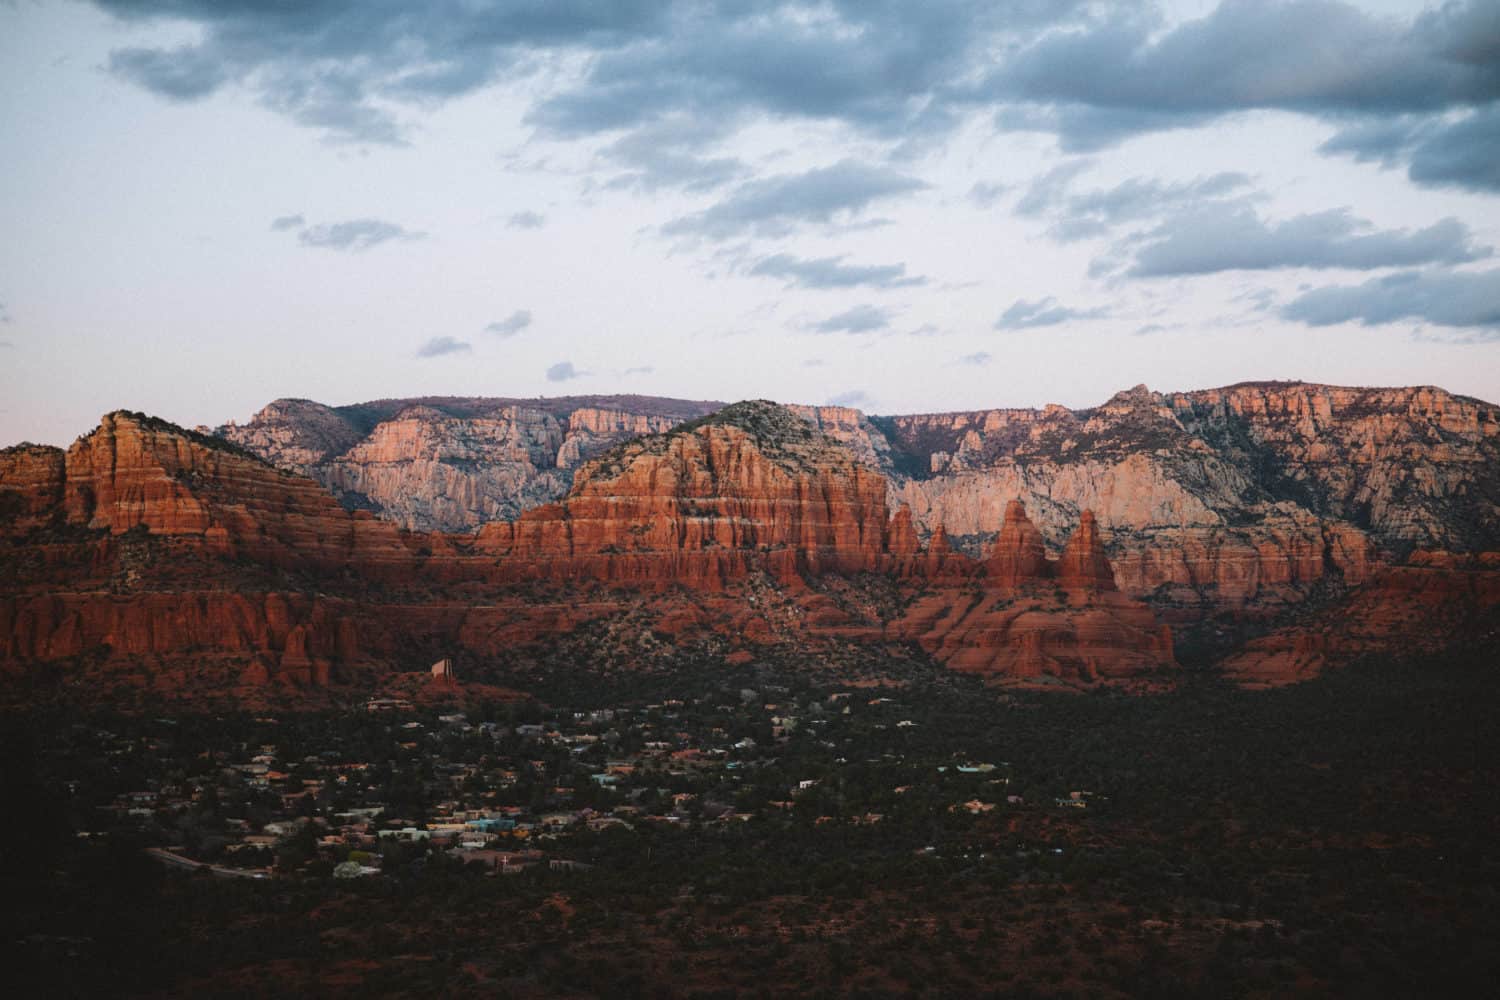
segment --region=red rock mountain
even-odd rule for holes
[[[570,486],[574,472],[585,461],[628,439],[662,431],[720,408],[724,404],[628,396],[595,396],[546,399],[468,399],[437,397],[382,401],[336,408],[305,400],[275,400],[245,425],[227,424],[213,432],[278,466],[322,482],[350,509],[369,509],[402,526],[414,530],[468,531],[490,521],[514,519],[522,510],[561,498]]]
[[[943,663],[997,680],[1150,684],[1175,665],[1169,624],[1198,662],[1222,657],[1225,671],[1249,684],[1293,681],[1368,650],[1421,647],[1445,621],[1443,637],[1481,636],[1493,626],[1500,527],[1500,417],[1492,405],[1430,389],[1354,389],[1275,383],[1163,396],[1138,387],[1093,410],[1010,410],[876,419],[848,409],[708,404],[620,397],[555,400],[403,400],[336,409],[294,400],[271,405],[249,425],[196,434],[138,414],[114,413],[67,451],[25,445],[0,452],[0,662],[28,674],[47,664],[155,687],[363,681],[459,650],[475,656],[507,656],[588,623],[628,615],[682,641],[715,633],[734,643],[916,642]],[[905,596],[892,606],[870,596],[881,579]]]
[[[980,564],[944,547],[940,531],[924,553],[917,549],[908,514],[888,517],[885,479],[806,421],[774,403],[747,403],[630,443],[584,465],[567,497],[467,535],[406,532],[363,511],[347,511],[315,482],[267,464],[235,446],[136,414],[114,412],[64,454],[32,447],[0,454],[0,484],[13,515],[4,522],[6,585],[0,596],[0,658],[12,671],[85,662],[151,686],[209,684],[232,689],[268,681],[320,685],[374,676],[398,666],[412,638],[482,655],[569,632],[585,621],[632,607],[686,632],[718,628],[738,642],[801,641],[824,634],[866,641],[917,641],[941,660],[997,678],[1052,677],[1077,683],[1129,679],[1173,666],[1171,647],[1147,608],[1120,595],[1096,602],[1109,581],[1046,577],[1046,599],[1030,595],[1031,580],[1009,586],[985,579]],[[844,608],[818,588],[824,579],[910,579],[930,572],[920,616],[866,614]],[[982,592],[1015,597],[1031,609],[1024,621],[981,622],[966,610],[977,579]],[[804,624],[788,634],[744,597],[770,583],[767,600]],[[1077,591],[1061,605],[1051,593],[1054,583]],[[676,595],[685,588],[695,595],[688,611]],[[720,625],[703,620],[711,607]]]
[[[888,508],[910,507],[919,539],[943,527],[951,546],[978,558],[1003,528],[1006,503],[1020,497],[1054,554],[1084,509],[1091,509],[1121,590],[1162,604],[1276,615],[1328,584],[1357,585],[1378,565],[1420,548],[1466,552],[1500,548],[1500,409],[1434,388],[1365,389],[1291,383],[1250,383],[1219,389],[1161,395],[1137,386],[1092,409],[992,410],[877,418],[843,407],[791,407],[886,478]],[[563,497],[583,460],[622,440],[701,416],[720,404],[626,397],[583,397],[548,401],[431,399],[388,401],[334,409],[303,401],[278,401],[242,427],[227,425],[216,432],[278,465],[323,481],[350,507],[364,507],[404,527],[465,532]]]

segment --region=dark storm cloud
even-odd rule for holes
[[[1406,116],[1390,119],[1367,119],[1343,127],[1319,148],[1324,153],[1349,155],[1361,162],[1376,162],[1388,168],[1406,164],[1409,179],[1423,186],[1448,186],[1483,192],[1500,192],[1500,106],[1491,106],[1452,120],[1442,116]]]
[[[893,316],[891,310],[867,304],[863,304],[844,311],[813,324],[810,328],[815,333],[866,333],[884,329],[888,327]]]
[[[1100,270],[1111,270],[1128,261],[1127,275],[1137,277],[1200,275],[1232,270],[1261,270],[1298,267],[1368,269],[1471,261],[1490,255],[1490,249],[1475,245],[1468,227],[1450,216],[1420,230],[1379,230],[1344,209],[1301,215],[1276,223],[1264,221],[1254,209],[1242,203],[1210,203],[1176,215],[1146,233],[1133,236],[1119,249],[1121,256]]]
[[[471,351],[471,345],[466,342],[460,341],[450,336],[440,336],[429,339],[418,350],[416,355],[420,358],[429,358],[458,353],[465,353]]]
[[[407,241],[421,239],[425,234],[408,230],[398,224],[376,219],[358,219],[335,223],[315,225],[302,230],[298,235],[299,243],[308,247],[346,251],[363,251],[388,241]]]
[[[1030,329],[1058,325],[1069,322],[1103,318],[1108,315],[1107,310],[1102,308],[1080,310],[1063,306],[1051,297],[1033,301],[1018,300],[1009,307],[995,323],[995,329]]]
[[[1500,98],[1500,8],[1488,0],[1450,3],[1400,24],[1330,0],[1295,0],[1283,3],[1226,0],[1205,17],[1162,30],[1158,19],[1126,11],[1075,30],[1047,32],[1006,58],[974,92],[990,100],[1030,102],[1032,107],[1001,119],[1001,125],[1050,128],[1076,149],[1103,145],[1134,133],[1200,123],[1212,116],[1251,109],[1277,109],[1315,114],[1366,113],[1392,114],[1486,104]]]
[[[670,221],[661,228],[664,235],[695,236],[717,240],[747,235],[781,237],[804,223],[827,223],[851,221],[874,202],[927,188],[926,183],[885,167],[873,166],[846,159],[836,164],[796,174],[784,174],[747,182],[702,212]]]
[[[811,289],[832,289],[865,286],[879,288],[895,288],[926,284],[926,279],[919,276],[907,276],[905,264],[877,265],[844,265],[844,256],[808,259],[780,253],[761,259],[747,271],[750,275],[782,279],[788,287]]]
[[[569,361],[563,361],[552,365],[546,371],[546,378],[553,382],[562,382],[578,378],[588,374],[587,372],[579,370]]]
[[[517,310],[504,319],[488,324],[485,328],[485,332],[504,337],[514,336],[530,326],[533,320],[532,313],[528,310]]]
[[[300,214],[291,215],[278,217],[271,222],[270,227],[271,230],[277,232],[303,228],[305,225],[305,218]]]
[[[1282,317],[1317,327],[1352,321],[1368,326],[1413,320],[1444,327],[1481,329],[1486,337],[1500,337],[1500,270],[1477,272],[1430,270],[1404,271],[1375,278],[1358,285],[1322,287],[1307,291],[1281,309]]]
[[[545,216],[531,210],[524,210],[510,215],[507,220],[508,228],[535,229],[542,227],[545,223]]]

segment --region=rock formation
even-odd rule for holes
[[[1060,584],[1066,588],[1111,591],[1116,589],[1113,570],[1100,540],[1095,518],[1091,510],[1084,510],[1080,515],[1079,526],[1069,539],[1061,555],[1055,574]]]
[[[1120,589],[1174,610],[1187,606],[1272,618],[1326,585],[1357,586],[1382,562],[1399,561],[1416,546],[1471,552],[1500,546],[1500,412],[1492,405],[1430,388],[1360,389],[1289,383],[1251,383],[1169,396],[1136,386],[1091,409],[1007,409],[875,418],[844,406],[790,408],[887,479],[889,509],[909,508],[917,537],[930,536],[940,524],[954,548],[978,558],[1004,529],[1006,503],[1019,496],[1054,554],[1082,511],[1091,509]],[[589,397],[555,400],[393,399],[334,409],[303,401],[277,401],[242,428],[230,424],[218,431],[281,467],[313,475],[353,508],[364,508],[407,528],[465,531],[562,498],[585,459],[620,441],[704,415],[719,404],[623,397]]]
[[[396,400],[335,409],[299,400],[275,403],[248,426],[197,434],[139,414],[116,412],[67,450],[22,445],[0,453],[0,668],[25,672],[43,664],[84,664],[161,684],[202,676],[223,687],[272,684],[311,688],[395,670],[422,671],[440,649],[484,657],[570,633],[584,622],[622,614],[684,641],[715,631],[736,643],[915,642],[947,665],[1001,682],[1154,684],[1174,667],[1171,632],[1211,638],[1231,619],[1263,635],[1225,660],[1227,672],[1248,683],[1283,683],[1410,638],[1483,635],[1495,603],[1500,522],[1500,420],[1493,406],[1430,389],[1356,390],[1294,384],[1254,384],[1164,397],[1138,386],[1089,411],[1049,408],[872,419],[847,408],[692,404],[624,397],[564,400]],[[464,528],[452,533],[403,528],[437,521]]]
[[[985,562],[986,575],[999,586],[1018,586],[1026,582],[1042,578],[1047,570],[1045,545],[1040,533],[1027,516],[1024,505],[1019,499],[1013,499],[1006,506],[1004,521],[994,546]]]
[[[235,446],[136,414],[116,412],[66,452],[7,452],[6,481],[17,541],[5,559],[17,582],[0,593],[0,660],[16,665],[101,655],[109,662],[174,675],[190,662],[220,662],[244,684],[326,685],[393,661],[414,635],[480,654],[574,629],[580,621],[630,605],[667,606],[672,600],[649,597],[683,588],[716,598],[731,622],[741,617],[738,595],[761,579],[772,579],[803,624],[789,631],[751,614],[737,635],[793,644],[817,635],[874,641],[886,634],[919,638],[941,659],[967,657],[970,645],[989,641],[971,629],[854,616],[816,591],[811,582],[829,577],[926,577],[931,598],[956,603],[981,566],[949,546],[940,525],[920,548],[908,510],[889,517],[886,480],[806,420],[773,403],[734,405],[662,434],[640,437],[583,465],[567,497],[467,535],[404,532],[364,511],[348,511],[313,481],[271,466]],[[1156,632],[1123,626],[1115,610],[1095,616],[1089,599],[1081,598],[1045,615],[1048,662],[1087,664],[1054,675],[1079,682],[1130,676],[1143,666],[1136,647],[1146,645],[1156,667]],[[1011,661],[986,653],[987,673],[1004,676]],[[616,595],[592,604],[580,595],[602,583]],[[537,599],[536,584],[563,590],[554,598]],[[43,534],[40,525],[61,525],[61,541]],[[1087,652],[1069,653],[1074,642],[1090,644]]]
[[[584,461],[623,441],[664,430],[717,409],[720,404],[624,396],[530,400],[433,398],[381,401],[336,409],[306,400],[277,400],[244,425],[225,424],[214,433],[251,451],[278,467],[321,481],[350,509],[368,509],[410,530],[468,531],[490,521],[513,519],[524,510],[561,498],[569,487],[574,472]]]

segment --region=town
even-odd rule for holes
[[[4,928],[20,973],[69,993],[159,992],[169,962],[173,991],[262,996],[289,992],[714,996],[817,989],[882,995],[1141,994],[1171,980],[1182,996],[1230,983],[1225,995],[1271,995],[1349,975],[1377,992],[1382,976],[1412,989],[1431,978],[1434,953],[1455,985],[1469,967],[1448,908],[1389,890],[1419,877],[1454,898],[1493,898],[1492,822],[1475,823],[1463,806],[1476,760],[1492,761],[1493,661],[1479,653],[1446,661],[1378,661],[1272,695],[1239,691],[1206,677],[1155,698],[996,689],[901,659],[833,672],[818,662],[695,663],[668,672],[516,670],[445,692],[414,673],[413,686],[318,710],[80,710],[61,701],[6,718],[2,737]],[[1351,965],[1347,942],[1371,934],[1391,943],[1382,961]],[[1390,724],[1415,712],[1445,722],[1425,729]],[[1332,706],[1354,723],[1321,728]]]
[[[81,838],[130,835],[163,864],[230,877],[378,877],[444,863],[487,875],[514,875],[536,869],[572,874],[646,850],[654,830],[710,830],[733,824],[779,827],[876,826],[910,835],[925,826],[939,843],[912,843],[912,850],[929,855],[964,847],[946,836],[967,830],[977,817],[1096,809],[1108,800],[1086,789],[1026,781],[1004,760],[935,742],[897,689],[797,690],[770,684],[652,702],[581,709],[549,708],[533,701],[466,710],[415,707],[403,698],[371,698],[357,711],[342,714],[118,720],[109,728],[78,723],[66,733],[66,756],[100,762],[91,779],[69,780],[70,807]]]

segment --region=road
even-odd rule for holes
[[[213,876],[225,878],[239,878],[264,879],[269,877],[269,872],[263,869],[240,869],[218,866],[198,861],[162,848],[147,848],[146,853],[157,860],[170,866],[190,870],[207,869]]]

